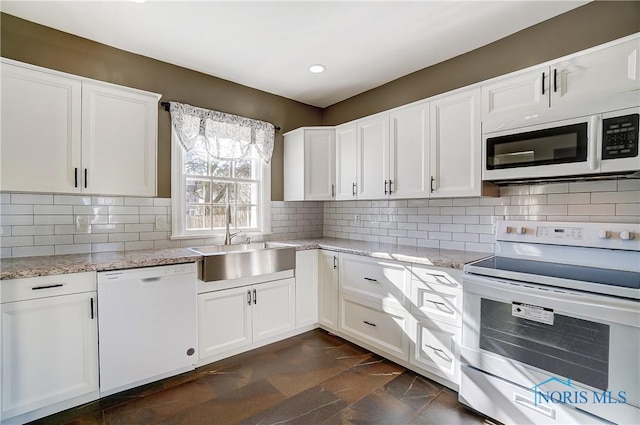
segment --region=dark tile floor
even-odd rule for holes
[[[459,403],[455,392],[322,330],[314,330],[286,340],[201,367],[194,371],[121,393],[35,421],[33,424],[115,425],[160,424],[252,424],[381,424],[386,425],[409,424],[482,424],[491,423]]]

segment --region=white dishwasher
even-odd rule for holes
[[[98,273],[98,313],[100,373],[100,395],[104,396],[194,369],[197,358],[197,318],[196,263],[183,264]]]

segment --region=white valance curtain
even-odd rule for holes
[[[245,158],[249,155],[252,147],[265,162],[269,163],[273,152],[275,132],[275,126],[270,123],[216,111],[209,110],[185,104],[170,102],[170,109],[172,124],[180,143],[187,152],[197,144],[204,145],[210,155],[218,160],[237,160]]]

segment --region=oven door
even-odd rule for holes
[[[535,404],[565,404],[617,423],[638,423],[640,408],[640,303],[630,300],[498,279],[465,274],[463,288],[463,330],[460,362],[473,368],[534,392]]]
[[[558,177],[598,173],[597,150],[601,136],[599,130],[601,115],[594,115],[498,132],[485,134],[483,138],[483,180],[501,180]]]

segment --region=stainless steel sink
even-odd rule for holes
[[[250,244],[218,245],[202,247],[188,248],[188,249],[204,256],[200,271],[200,279],[207,282],[263,275],[295,269],[295,247],[268,247],[263,243],[252,243]]]

